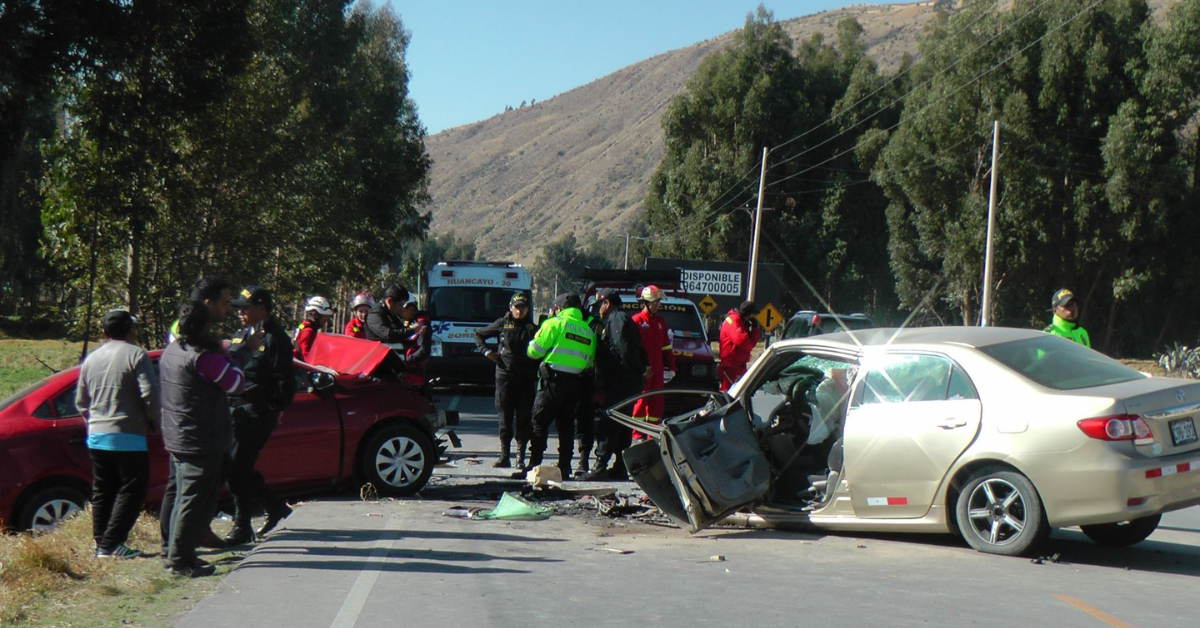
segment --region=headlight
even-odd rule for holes
[[[709,365],[705,364],[694,364],[691,368],[691,376],[694,378],[709,378]]]
[[[441,340],[435,337],[434,337],[431,344],[430,351],[430,355],[433,357],[443,357],[443,349]]]

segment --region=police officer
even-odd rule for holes
[[[518,448],[517,467],[524,467],[526,450],[530,435],[532,411],[537,384],[537,362],[527,356],[527,347],[537,331],[537,325],[531,320],[529,300],[525,294],[518,292],[511,296],[508,313],[491,324],[475,331],[475,342],[480,351],[496,364],[495,405],[499,421],[500,458],[492,465],[503,469],[511,466],[511,445],[515,435]],[[485,341],[492,338],[498,338],[497,349],[490,348]]]
[[[559,441],[558,466],[564,479],[570,477],[573,440],[573,426],[584,373],[594,364],[596,341],[593,331],[583,320],[579,295],[566,293],[554,301],[559,313],[544,322],[527,348],[527,355],[531,358],[543,361],[538,370],[543,384],[536,396],[533,411],[533,432],[529,464],[530,468],[540,465],[547,445],[549,424],[555,423]]]
[[[1079,306],[1074,294],[1068,289],[1064,288],[1055,292],[1052,298],[1050,312],[1053,312],[1052,322],[1043,330],[1047,333],[1065,338],[1083,346],[1090,348],[1090,338],[1087,332],[1078,322]]]
[[[233,339],[230,349],[235,361],[243,365],[246,382],[244,392],[231,399],[235,443],[228,466],[228,486],[234,497],[235,509],[234,525],[224,540],[231,545],[243,544],[253,540],[250,517],[262,506],[266,511],[266,521],[256,532],[264,536],[293,511],[287,502],[266,488],[263,477],[255,468],[258,456],[277,424],[280,413],[292,400],[297,388],[292,367],[293,347],[289,335],[272,314],[273,300],[270,291],[258,286],[250,286],[230,303],[238,309],[238,315],[244,327]],[[257,348],[243,340],[260,333],[263,338]]]

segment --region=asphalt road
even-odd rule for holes
[[[420,499],[371,503],[342,496],[307,500],[225,580],[219,593],[202,601],[177,625],[185,628],[241,625],[307,627],[392,626],[697,626],[998,626],[1193,628],[1200,624],[1200,610],[1193,597],[1200,577],[1200,508],[1169,514],[1149,541],[1118,551],[1095,546],[1076,530],[1056,531],[1039,561],[982,555],[949,536],[828,535],[729,529],[690,534],[680,530],[626,521],[567,516],[527,522],[473,521],[441,516],[452,505],[490,506],[499,491],[519,485],[489,466],[497,450],[490,397],[467,393],[444,395],[439,404],[462,411],[464,449],[455,450],[455,466],[440,468]],[[632,483],[615,483],[618,490],[633,491]]]

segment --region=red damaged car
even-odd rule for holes
[[[458,423],[456,412],[438,412],[420,390],[412,385],[368,376],[382,361],[389,349],[379,343],[323,333],[314,349],[313,364],[294,362],[298,390],[292,404],[285,409],[274,433],[262,451],[257,466],[271,488],[286,495],[339,488],[370,482],[382,495],[408,496],[424,488],[445,446],[443,434],[457,440],[447,428]],[[75,367],[45,378],[0,402],[0,528],[45,530],[82,508],[90,494],[91,464],[86,445],[86,427],[74,402],[79,369]],[[158,433],[148,437],[152,471],[147,506],[160,502],[167,475],[167,456]],[[159,350],[149,354],[157,364]]]

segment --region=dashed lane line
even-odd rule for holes
[[[1114,628],[1135,628],[1134,626],[1070,596],[1057,594],[1053,596],[1063,602],[1073,607]]]

